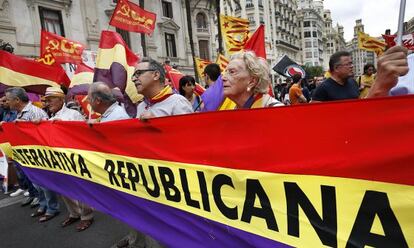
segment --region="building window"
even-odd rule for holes
[[[176,46],[175,39],[175,35],[173,34],[165,33],[165,41],[166,47],[167,57],[177,57]]]
[[[129,47],[131,47],[129,32],[128,31],[117,28],[116,27],[116,32],[119,33],[128,46]]]
[[[313,37],[317,37],[317,32],[315,31],[313,31],[312,34]]]
[[[313,57],[312,52],[306,52],[306,56],[305,54],[306,58],[312,58]]]
[[[207,60],[211,59],[209,57],[209,45],[207,40],[199,40],[199,51],[200,55],[199,53],[200,58]]]
[[[254,25],[255,23],[254,17],[252,16],[248,16],[248,20],[250,25]]]
[[[306,42],[305,43],[305,48],[309,48],[312,47],[312,42],[308,41]]]
[[[41,23],[41,25],[42,29],[61,36],[65,36],[62,18],[61,12],[60,11],[48,9],[43,7],[39,7],[39,12]]]
[[[202,13],[198,13],[196,16],[196,23],[198,31],[206,31],[207,29],[207,20],[206,16]]]
[[[163,1],[162,2],[163,15],[164,17],[173,18],[172,4],[171,2]]]
[[[305,32],[304,33],[304,37],[307,38],[311,37],[311,32],[309,31]]]
[[[304,27],[310,27],[310,21],[305,21],[304,23]]]

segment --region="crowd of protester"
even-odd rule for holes
[[[390,49],[378,60],[377,69],[372,65],[367,65],[364,70],[364,75],[355,79],[353,75],[353,66],[350,54],[346,52],[339,52],[332,55],[329,62],[330,78],[315,77],[307,82],[301,75],[297,74],[288,79],[284,85],[276,89],[275,98],[268,94],[271,83],[269,66],[266,61],[256,56],[251,52],[241,52],[232,56],[226,70],[221,73],[218,65],[213,64],[206,67],[205,71],[206,81],[209,87],[213,87],[216,81],[221,77],[222,82],[223,101],[230,100],[234,103],[232,109],[241,109],[275,107],[329,101],[364,98],[388,96],[390,89],[397,85],[398,77],[406,74],[409,70],[407,62],[407,49],[398,46]],[[93,111],[101,115],[95,122],[104,122],[134,118],[138,118],[143,120],[165,116],[188,114],[204,110],[204,106],[208,102],[203,102],[202,98],[194,93],[195,81],[192,76],[186,76],[180,79],[178,93],[166,83],[166,76],[163,65],[153,59],[145,58],[136,65],[132,79],[139,94],[144,96],[143,100],[137,104],[137,116],[129,116],[124,107],[118,100],[112,89],[104,83],[98,82],[91,84],[88,93],[88,101]],[[57,121],[90,121],[77,105],[73,103],[72,99],[66,99],[64,91],[56,87],[49,87],[46,92],[39,107],[34,105],[23,88],[10,88],[5,91],[5,96],[0,99],[0,117],[2,122],[23,121],[31,121],[35,123],[44,120]],[[59,214],[61,207],[56,193],[42,186],[33,184],[17,162],[13,162],[17,175],[19,188],[9,196],[13,197],[24,194],[24,200],[21,205],[36,208],[31,216],[41,222],[47,222]],[[76,229],[83,232],[92,225],[94,217],[92,208],[77,200],[61,196],[69,214],[61,224],[62,228],[77,222]],[[139,247],[144,235],[132,229],[128,235],[113,247]]]

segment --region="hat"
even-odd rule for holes
[[[45,95],[46,99],[48,97],[65,97],[65,95],[62,89],[58,87],[48,87],[46,90]]]

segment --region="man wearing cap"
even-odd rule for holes
[[[81,113],[75,110],[67,108],[64,100],[65,96],[63,90],[57,87],[50,87],[46,89],[45,98],[45,104],[51,115],[51,118],[48,120],[77,121],[85,121],[85,119]],[[82,220],[76,228],[78,231],[82,231],[88,228],[92,224],[93,220],[93,209],[79,201],[68,198],[69,197],[61,196],[68,210],[69,215],[61,224],[62,227],[65,227],[79,220]]]
[[[29,97],[24,89],[19,87],[14,87],[6,89],[5,93],[5,97],[6,103],[10,108],[12,110],[16,111],[17,113],[16,121],[25,121],[44,120],[48,119],[46,112],[39,108],[35,106],[29,101]],[[28,190],[29,194],[27,198],[23,200],[22,205],[23,206],[30,204],[33,206],[39,205],[39,198],[38,200],[39,193],[25,174],[18,163],[14,162],[19,183],[19,186]]]
[[[119,105],[113,92],[105,83],[101,82],[94,82],[90,87],[88,93],[88,99],[91,106],[93,110],[101,115],[100,122],[104,122],[118,120],[128,119],[131,117],[127,113],[124,107]]]
[[[58,87],[50,87],[46,89],[45,96],[45,101],[46,107],[50,113],[51,117],[49,120],[53,120],[74,121],[85,121],[85,120],[81,113],[75,110],[70,109],[66,107],[64,99],[65,97],[64,92]]]

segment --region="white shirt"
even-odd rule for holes
[[[75,110],[67,108],[64,104],[63,107],[52,117],[48,120],[52,120],[59,119],[65,121],[84,121],[85,119],[81,113]]]
[[[407,56],[409,71],[405,76],[399,77],[397,85],[393,88],[391,89],[390,94],[390,95],[394,96],[401,95],[414,94],[414,53]]]
[[[164,100],[151,105],[145,101],[141,102],[137,107],[137,118],[139,118],[144,112],[149,111],[156,117],[161,117],[165,116],[178,115],[182,114],[193,113],[193,109],[191,103],[184,97],[178,94],[173,94]]]
[[[117,120],[129,119],[130,117],[127,113],[124,107],[121,106],[117,103],[119,102],[115,102],[103,113],[101,117],[100,122],[105,122]]]

